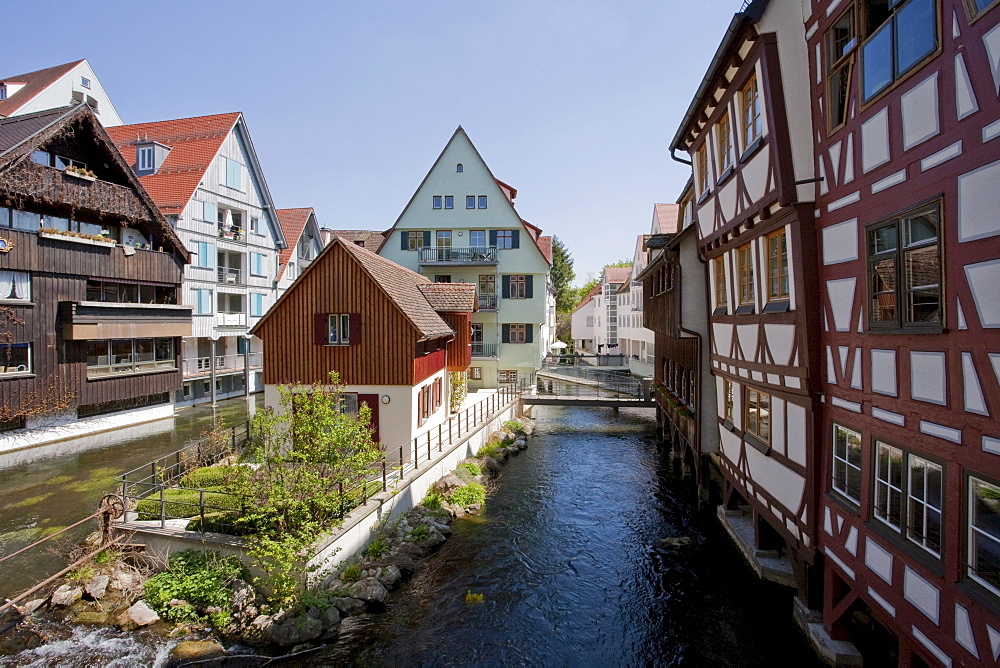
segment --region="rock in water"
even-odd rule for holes
[[[402,577],[400,569],[394,565],[390,565],[379,569],[375,578],[388,590],[390,590],[397,586]]]
[[[77,600],[81,598],[83,594],[83,589],[79,587],[73,587],[69,585],[62,585],[53,592],[50,600],[52,605],[56,607],[67,607]]]
[[[347,587],[346,592],[350,597],[358,599],[368,604],[383,606],[388,595],[386,588],[375,577],[367,577]]]
[[[687,547],[691,545],[693,541],[690,537],[667,537],[669,538],[664,538],[657,541],[657,546],[666,549],[674,549]]]
[[[159,620],[158,614],[154,611],[142,600],[134,604],[123,613],[123,617],[133,624],[140,627],[149,625]]]
[[[343,597],[333,598],[331,602],[344,616],[348,616],[361,613],[365,610],[365,603],[355,598]]]
[[[465,482],[451,472],[434,483],[432,490],[445,496],[453,490],[465,485]]]
[[[169,663],[179,663],[217,658],[221,657],[225,655],[225,649],[218,643],[214,641],[182,641],[175,646],[171,651],[169,657]]]
[[[22,614],[27,615],[31,614],[43,606],[47,601],[47,599],[35,599],[25,604],[23,608]]]
[[[323,623],[318,619],[304,615],[299,617],[293,617],[273,626],[270,631],[272,640],[278,644],[287,647],[297,645],[318,638],[323,630]]]
[[[91,579],[85,586],[85,592],[92,600],[99,600],[105,595],[110,579],[108,575],[98,575]]]

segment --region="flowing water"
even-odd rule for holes
[[[391,597],[388,613],[351,618],[344,623],[339,643],[310,659],[310,665],[547,665],[570,666],[634,665],[729,666],[819,665],[791,620],[791,598],[787,590],[757,580],[709,514],[692,512],[692,489],[671,471],[671,461],[656,448],[649,411],[546,407],[534,409],[539,427],[527,450],[507,464],[481,516],[454,522],[454,535],[416,576]],[[483,594],[483,603],[466,604],[466,593]],[[662,538],[680,538],[671,549],[657,545]]]

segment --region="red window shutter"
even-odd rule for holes
[[[349,345],[356,345],[360,343],[361,339],[361,326],[360,313],[349,313]]]
[[[314,343],[317,345],[328,345],[328,340],[329,332],[328,330],[329,314],[314,314]]]

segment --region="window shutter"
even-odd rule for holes
[[[510,339],[509,324],[502,324],[502,330],[501,343],[510,343]]]
[[[328,325],[329,319],[327,313],[314,314],[314,341],[315,345],[326,345],[328,342],[329,331],[328,330]]]
[[[525,298],[533,298],[533,275],[525,275]]]
[[[400,231],[401,246],[401,250],[408,250],[408,231]]]
[[[379,394],[359,394],[358,397],[359,408],[361,404],[367,404],[371,412],[370,422],[369,425],[373,432],[373,438],[376,442],[380,442],[379,425]]]
[[[431,231],[423,231],[423,247],[431,247]]]
[[[525,343],[533,343],[533,329],[534,325],[530,324],[525,324]]]
[[[489,230],[489,246],[497,246],[497,230]]]
[[[217,253],[215,244],[206,243],[207,260],[207,264],[201,265],[210,268],[215,268],[217,260]]]
[[[510,275],[501,275],[502,293],[502,298],[510,298]]]
[[[350,336],[349,345],[356,345],[360,343],[361,328],[360,317],[360,313],[349,313],[349,338]]]
[[[520,230],[512,230],[511,235],[511,249],[515,249],[519,248],[519,236]]]

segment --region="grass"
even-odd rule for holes
[[[472,462],[463,462],[456,467],[455,474],[464,481],[469,481],[482,474],[482,469],[479,464]]]
[[[415,541],[420,541],[425,540],[430,537],[430,531],[426,524],[419,524],[411,530],[410,537]]]
[[[228,466],[212,466],[198,468],[188,473],[182,478],[181,487],[193,489],[219,489],[225,484],[226,478],[230,473],[233,467]]]
[[[351,583],[359,581],[361,578],[362,569],[360,565],[356,563],[346,566],[342,574],[342,581],[346,583]]]
[[[200,515],[200,504],[202,497],[200,490],[177,488],[164,490],[165,514],[168,518],[192,518]],[[215,490],[206,490],[204,494],[204,502],[206,509],[206,516],[213,514],[221,510],[238,510],[240,505],[238,497]],[[152,520],[159,519],[161,506],[159,493],[140,500],[136,507],[139,520]]]
[[[499,450],[504,447],[502,443],[498,441],[490,441],[481,447],[478,452],[477,456],[481,458],[489,456],[490,457],[495,457]]]

